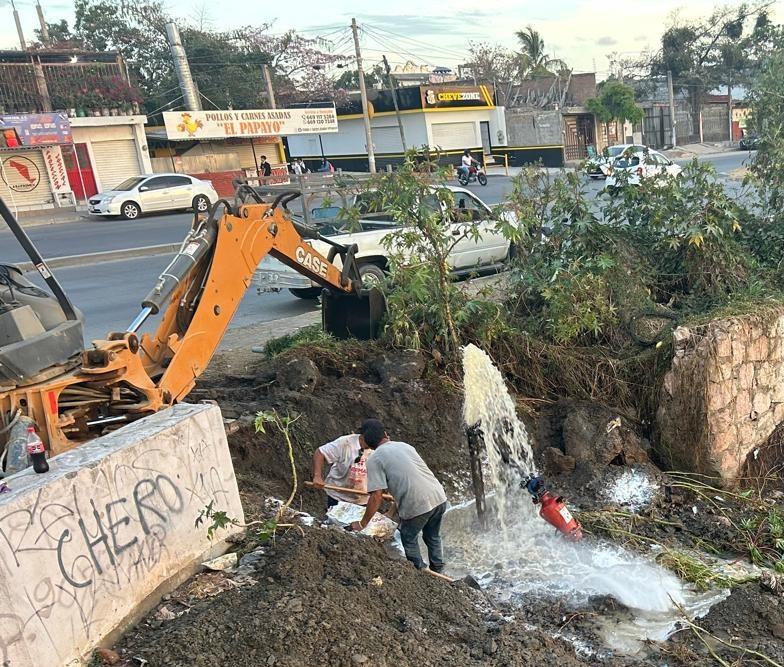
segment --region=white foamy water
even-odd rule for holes
[[[627,651],[637,650],[635,643],[645,639],[662,640],[675,630],[679,605],[695,616],[704,614],[723,594],[699,595],[687,589],[677,577],[648,558],[633,554],[615,545],[587,538],[579,542],[569,542],[539,517],[528,493],[520,487],[520,481],[536,470],[527,431],[517,415],[514,402],[508,392],[503,378],[487,354],[472,344],[463,350],[465,395],[464,414],[466,426],[481,428],[487,451],[485,487],[493,493],[486,504],[494,517],[487,531],[478,530],[473,502],[454,508],[445,515],[443,531],[451,570],[473,574],[490,593],[500,600],[515,602],[533,594],[564,598],[576,605],[585,604],[593,596],[611,596],[632,611],[633,620],[613,622],[608,639],[614,648]]]
[[[658,485],[643,472],[632,469],[627,470],[608,487],[605,497],[610,501],[624,506],[635,512],[643,508],[649,504],[656,492]]]

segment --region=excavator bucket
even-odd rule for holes
[[[378,288],[362,289],[359,294],[351,294],[341,293],[328,289],[324,289],[322,295],[322,318],[324,331],[339,339],[355,338],[362,340],[375,339],[379,337],[382,321],[386,311],[386,302],[383,294]]]

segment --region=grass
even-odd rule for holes
[[[275,338],[268,341],[264,348],[264,354],[267,359],[271,359],[287,351],[306,346],[314,345],[321,346],[330,346],[338,341],[323,331],[321,324],[314,324],[302,328],[294,333]]]

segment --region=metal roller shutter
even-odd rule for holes
[[[141,171],[136,146],[133,140],[113,140],[92,143],[93,166],[100,183],[100,190],[105,191],[110,190],[129,177],[140,175]]]
[[[2,172],[0,180],[0,196],[12,210],[30,210],[53,204],[54,199],[41,150],[0,151],[0,160],[2,164]]]
[[[476,132],[476,124],[472,122],[463,122],[459,123],[437,123],[432,125],[432,134],[434,146],[439,147],[445,150],[474,148],[480,145]]]
[[[207,154],[216,155],[236,155],[239,162],[239,167],[243,169],[251,169],[257,167],[256,162],[265,154],[270,164],[278,164],[280,159],[277,144],[273,143],[261,143],[254,141],[253,148],[249,141],[242,143],[231,143],[216,141],[198,146],[186,152],[186,156],[200,157]],[[254,149],[256,158],[254,162]]]

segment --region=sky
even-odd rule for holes
[[[348,55],[353,49],[349,30],[350,18],[356,17],[362,33],[363,55],[370,64],[378,62],[385,53],[393,67],[410,60],[422,65],[455,67],[463,61],[470,41],[485,41],[515,48],[514,32],[530,24],[543,35],[549,55],[565,60],[575,71],[594,71],[607,75],[608,55],[614,52],[631,57],[647,49],[656,49],[661,34],[671,22],[674,12],[684,21],[707,15],[717,6],[741,4],[739,0],[730,0],[720,3],[709,0],[631,0],[603,3],[592,0],[494,0],[485,3],[474,0],[448,0],[438,12],[434,4],[416,0],[379,1],[375,0],[299,0],[287,3],[268,3],[243,0],[222,0],[221,4],[195,0],[165,0],[169,13],[182,22],[205,22],[211,29],[222,30],[248,25],[272,24],[273,33],[295,29],[309,36],[322,36],[330,40],[337,51]],[[0,40],[0,47],[13,48],[18,46],[10,0],[0,0]],[[48,21],[73,18],[73,3],[66,0],[40,0]],[[34,0],[15,0],[27,39],[32,40],[37,21]],[[784,0],[778,0],[773,13],[775,21],[784,21]]]

